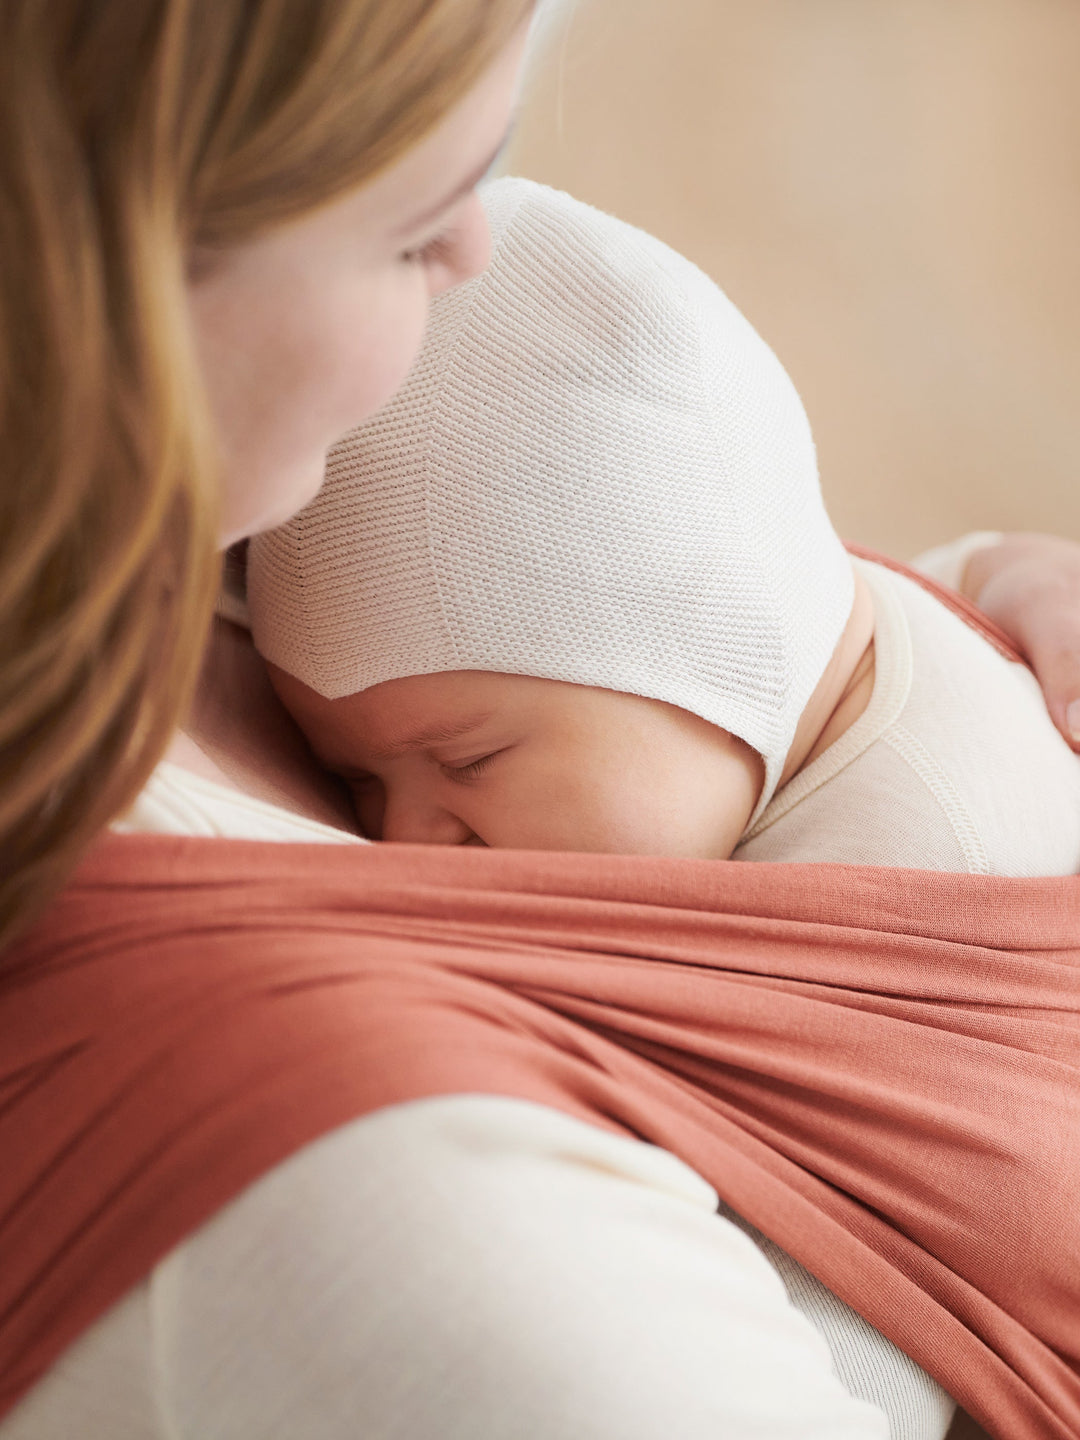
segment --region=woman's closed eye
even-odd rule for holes
[[[430,266],[452,259],[455,241],[454,231],[446,229],[421,245],[402,251],[400,258],[404,263]]]

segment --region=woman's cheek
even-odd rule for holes
[[[426,329],[429,302],[423,280],[414,267],[401,265],[404,274],[397,275],[377,293],[368,297],[368,304],[356,307],[350,319],[342,321],[334,367],[334,387],[340,398],[341,426],[335,440],[370,417],[397,394],[421,350]]]

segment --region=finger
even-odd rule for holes
[[[1030,554],[999,568],[984,585],[976,601],[986,614],[1008,633],[1027,658],[1043,690],[1046,705],[1056,727],[1074,750],[1080,751],[1080,583],[1075,556],[1076,546],[1069,546],[1068,563],[1063,565],[1058,546],[1033,560]]]
[[[1044,640],[1031,655],[1032,666],[1045,695],[1047,707],[1056,726],[1074,750],[1080,751],[1080,652],[1071,642],[1058,645],[1048,644]]]

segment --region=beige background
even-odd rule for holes
[[[1080,5],[1068,0],[579,0],[539,54],[506,169],[554,184],[650,229],[697,261],[727,290],[778,352],[801,390],[816,432],[825,494],[841,534],[904,555],[970,528],[1042,528],[1080,536]]]

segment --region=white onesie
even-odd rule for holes
[[[469,1440],[886,1440],[942,1440],[954,1407],[942,1389],[799,1265],[732,1213],[698,1174],[656,1147],[612,1136],[543,1107],[502,1097],[452,1096],[389,1108],[340,1128],[278,1166],[178,1248],[75,1344],[0,1428],[0,1440]],[[1013,874],[1068,873],[1080,869],[1080,764],[1052,729],[1035,682],[910,582],[865,565],[875,604],[877,655],[874,695],[862,720],[775,798],[737,854],[746,860],[820,859]],[[124,829],[346,842],[353,839],[164,764]]]
[[[1006,661],[967,624],[910,580],[871,563],[855,561],[872,590],[875,612],[875,681],[870,706],[840,739],[778,792],[735,852],[735,859],[759,861],[833,861],[1012,876],[1068,875],[1080,872],[1080,762],[1054,729],[1036,679],[1025,666]]]

